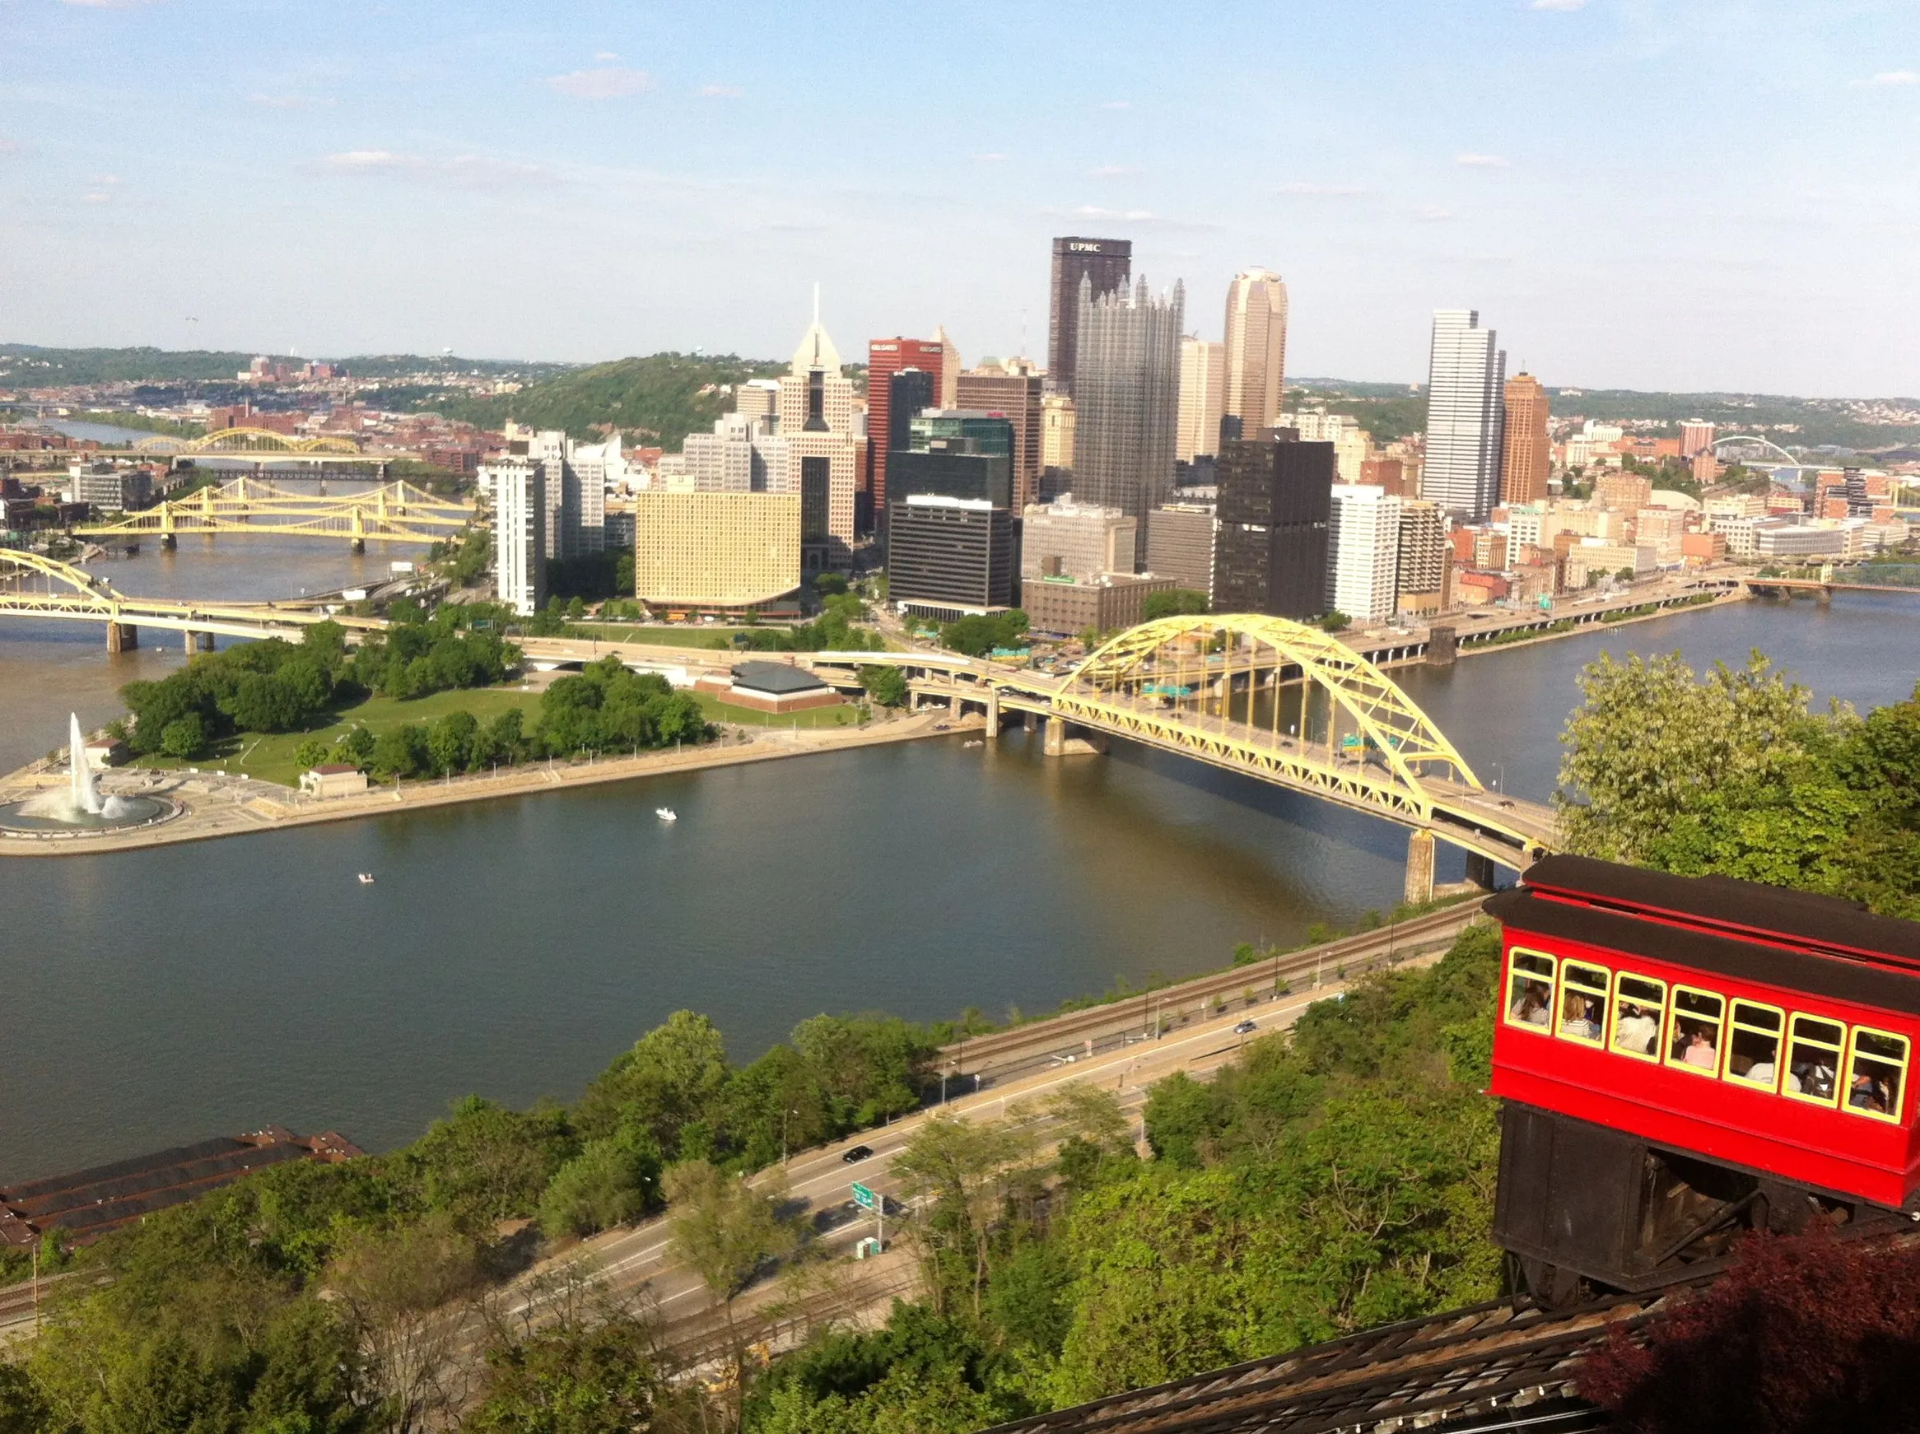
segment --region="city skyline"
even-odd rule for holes
[[[1269,12],[1236,5],[1201,14],[1122,5],[1091,26],[1069,13],[1022,15],[1019,45],[981,43],[1001,27],[946,11],[861,19],[759,14],[756,46],[729,44],[737,14],[615,15],[561,4],[534,17],[499,6],[370,8],[322,15],[179,3],[11,6],[0,124],[0,202],[9,212],[0,278],[8,341],[342,353],[401,351],[586,361],[669,349],[781,354],[817,279],[842,333],[950,332],[969,355],[1044,354],[1048,239],[1071,232],[1133,239],[1135,270],[1186,277],[1204,338],[1232,273],[1259,264],[1288,276],[1294,371],[1412,382],[1424,371],[1425,317],[1440,306],[1496,312],[1549,383],[1862,396],[1902,392],[1920,359],[1920,299],[1904,279],[1920,199],[1893,183],[1920,117],[1920,30],[1907,7],[1820,14],[1514,0],[1441,14],[1397,4],[1360,14],[1290,11],[1278,29],[1319,60],[1284,86],[1264,85]],[[800,153],[780,140],[785,117],[804,101],[819,124],[866,140]],[[927,107],[921,83],[933,65],[970,97],[966,106]],[[901,107],[926,117],[911,136],[880,135],[870,118]]]

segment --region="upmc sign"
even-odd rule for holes
[[[1069,250],[1073,252],[1082,252],[1099,253],[1104,252],[1102,244],[1087,242],[1075,241],[1069,243]]]

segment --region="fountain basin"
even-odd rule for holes
[[[69,807],[59,812],[47,811],[41,797],[0,804],[0,832],[38,837],[81,836],[156,824],[179,814],[182,809],[178,803],[166,797],[134,794],[114,797],[103,805],[105,810],[95,813]]]

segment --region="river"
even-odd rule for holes
[[[1049,762],[1015,734],[996,751],[937,740],[114,856],[0,863],[0,1182],[274,1122],[305,1130],[336,1127],[372,1149],[401,1143],[469,1091],[512,1103],[571,1097],[637,1035],[680,1006],[710,1013],[745,1060],[817,1011],[884,1010],[915,1018],[1044,1009],[1113,984],[1218,967],[1238,940],[1297,941],[1313,921],[1346,922],[1398,899],[1406,837],[1400,829],[1180,760],[1116,744],[1113,756]],[[1868,706],[1907,696],[1920,672],[1912,600],[1852,595],[1826,608],[1753,604],[1696,612],[1402,673],[1402,680],[1485,776],[1530,797],[1549,793],[1577,669],[1599,651],[1681,651],[1696,664],[1767,649],[1818,692]],[[0,760],[10,764],[59,742],[67,709],[106,716],[118,683],[177,664],[177,650],[106,657],[97,627],[47,623],[0,630]],[[124,591],[262,596],[365,579],[388,560],[257,540],[150,554],[100,568]],[[663,802],[681,813],[671,826],[651,816]]]

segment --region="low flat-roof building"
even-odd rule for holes
[[[1179,586],[1175,579],[1153,575],[1107,574],[1084,582],[1064,576],[1026,580],[1021,587],[1022,609],[1027,613],[1030,631],[1071,637],[1090,628],[1106,631],[1133,627],[1144,621],[1144,603],[1149,593],[1174,590]]]
[[[764,712],[780,714],[841,703],[840,695],[812,671],[793,664],[762,660],[751,660],[734,665],[725,678],[715,674],[702,677],[696,684],[696,688],[718,695],[726,702]]]
[[[303,793],[322,799],[341,797],[367,792],[369,785],[366,774],[353,764],[334,763],[315,766],[301,775],[300,786]]]

